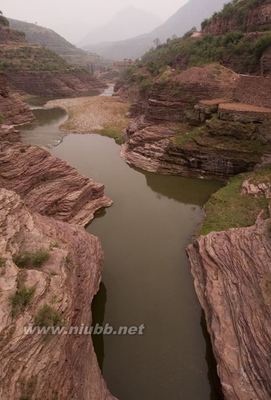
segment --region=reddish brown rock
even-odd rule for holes
[[[93,77],[87,72],[75,69],[73,70],[49,72],[51,71],[7,71],[6,74],[10,84],[13,89],[33,95],[49,97],[74,97],[98,94],[107,86],[97,79]]]
[[[243,12],[239,12],[241,3],[241,1],[237,1],[231,12],[226,15],[222,12],[217,14],[213,16],[209,22],[204,24],[203,32],[214,35],[219,35],[226,34],[233,31],[239,31],[252,32],[256,30],[261,31],[269,27],[271,23],[271,4],[270,0],[262,0],[258,2],[251,2],[251,4],[247,1],[242,0],[244,4],[243,8]]]
[[[217,64],[213,64],[202,67],[194,67],[177,74],[170,76],[168,80],[161,79],[154,83],[145,106],[145,115],[148,120],[156,122],[171,121],[169,122],[185,120],[187,112],[191,111],[196,103],[203,99],[206,100],[216,97],[227,99],[228,101],[232,100],[234,91],[238,82],[238,75],[232,71]]]
[[[17,125],[26,123],[31,122],[34,118],[33,114],[29,108],[21,99],[19,95],[11,92],[9,86],[8,88],[7,79],[5,75],[0,73],[0,112],[1,118],[5,124]]]
[[[198,239],[187,249],[195,282],[195,288],[201,304],[204,310],[215,356],[217,361],[219,374],[226,400],[269,400],[271,396],[271,365],[270,361],[271,347],[271,242],[270,230],[271,221],[259,219],[254,227],[235,229],[224,232],[214,232]]]
[[[8,26],[4,27],[0,25],[0,44],[12,42],[24,42],[25,40],[25,34],[21,32],[10,29]]]
[[[84,229],[32,213],[26,208],[18,196],[13,192],[0,189],[0,231],[1,241],[0,245],[1,263],[0,286],[1,293],[0,302],[0,396],[2,400],[43,399],[114,400],[109,392],[100,372],[90,335],[57,335],[27,334],[23,329],[34,324],[35,317],[43,305],[49,305],[62,321],[62,327],[91,326],[91,301],[98,290],[101,277],[101,265],[103,257],[100,243],[97,238],[87,233]],[[49,259],[38,268],[19,269],[14,262],[14,256],[28,251],[33,252],[42,249],[48,251]],[[33,289],[33,294],[30,302],[18,309],[12,308],[11,297],[21,288]]]
[[[0,147],[0,187],[16,191],[24,200],[27,206],[33,211],[67,222],[81,225],[85,225],[91,221],[94,217],[95,212],[100,209],[111,205],[112,201],[104,195],[104,186],[86,177],[81,176],[75,169],[71,167],[64,161],[52,156],[47,150],[34,146],[25,145],[18,143],[1,142]]]
[[[207,134],[193,138],[186,140],[187,133],[192,127],[183,130],[183,139],[179,143],[175,141],[176,131],[162,125],[151,125],[145,126],[133,124],[127,131],[126,142],[122,147],[121,152],[122,156],[128,164],[142,169],[147,171],[165,174],[171,174],[192,177],[204,177],[224,179],[242,172],[252,170],[257,163],[261,161],[261,156],[255,152],[253,148],[249,150],[242,146],[242,141],[238,146],[235,140],[229,140],[224,137],[212,137]]]

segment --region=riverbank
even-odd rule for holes
[[[232,178],[228,184],[212,196],[205,206],[206,216],[201,231],[202,235],[187,248],[195,283],[196,292],[205,314],[208,328],[218,366],[218,372],[226,399],[236,400],[259,399],[265,400],[270,398],[271,388],[270,382],[271,368],[270,364],[271,310],[271,229],[270,209],[271,189],[271,166]]]
[[[118,142],[122,142],[122,135],[123,131],[127,126],[129,122],[129,118],[127,116],[129,104],[117,97],[101,96],[95,96],[91,97],[86,97],[70,99],[61,99],[49,101],[45,107],[48,108],[53,108],[58,107],[62,108],[68,113],[68,119],[59,127],[66,132],[89,133],[95,132],[113,138]]]

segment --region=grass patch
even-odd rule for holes
[[[195,139],[199,137],[203,134],[203,130],[204,131],[202,127],[198,128],[196,128],[191,131],[183,132],[176,131],[176,135],[172,138],[173,143],[178,146],[183,146],[188,143],[191,142],[195,141]]]
[[[6,259],[0,256],[0,268],[1,268],[5,267],[6,263]]]
[[[112,127],[105,127],[105,128],[97,132],[100,134],[100,135],[109,137],[115,140],[116,143],[120,145],[124,143],[123,133],[121,129],[120,128]]]
[[[41,249],[36,252],[27,252],[21,253],[13,257],[13,260],[15,264],[16,264],[18,268],[27,268],[25,269],[39,268],[48,260],[50,255],[49,251]]]
[[[34,295],[35,291],[35,287],[29,288],[23,287],[19,288],[16,292],[10,299],[11,304],[12,308],[12,316],[14,317],[20,313],[24,311],[24,310],[30,303]]]
[[[268,201],[265,196],[253,197],[255,196],[241,194],[241,187],[244,180],[250,178],[254,174],[241,174],[231,179],[227,185],[214,194],[205,206],[206,217],[199,234],[205,235],[213,231],[221,231],[233,228],[245,227],[253,225],[261,210],[265,210],[266,216],[268,218]],[[254,176],[258,175],[257,171]]]
[[[60,313],[48,304],[46,304],[40,308],[37,314],[34,319],[35,326],[42,327],[62,326],[63,322]]]

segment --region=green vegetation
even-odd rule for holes
[[[178,146],[183,146],[188,143],[194,141],[203,134],[204,128],[200,127],[198,128],[196,128],[191,131],[185,132],[179,132],[177,129],[176,134],[172,139],[172,142]]]
[[[27,268],[25,269],[40,268],[49,258],[49,252],[46,250],[41,249],[35,252],[24,252],[17,255],[13,257],[13,260],[15,264],[16,264],[18,268]]]
[[[30,288],[22,287],[16,291],[16,292],[10,299],[11,304],[12,308],[12,316],[14,317],[24,310],[30,303],[34,295],[35,291],[35,287]]]
[[[36,326],[41,327],[63,326],[63,322],[61,316],[58,311],[57,312],[54,308],[47,304],[46,304],[40,308],[37,314],[34,319],[34,322]]]
[[[4,258],[0,256],[0,268],[3,268],[5,266],[6,262],[5,258]]]
[[[0,49],[0,71],[65,71],[73,69],[73,67],[69,66],[66,61],[56,54],[50,50],[43,47],[36,46],[32,45],[19,45],[17,46],[10,46],[4,47]]]
[[[245,24],[248,14],[251,10],[259,5],[263,4],[263,0],[247,0],[243,1],[237,0],[233,0],[232,2],[225,4],[221,12],[216,13],[209,19],[204,20],[202,24],[202,29],[206,29],[213,19],[217,19],[217,18],[226,20],[230,18],[234,20],[238,25],[240,30],[245,30],[246,27]]]
[[[250,179],[251,182],[263,182],[270,179],[271,172],[271,168],[267,168],[259,171],[239,175],[231,179],[228,184],[213,195],[205,207],[206,217],[200,232],[200,234],[205,235],[213,231],[220,231],[232,228],[245,227],[253,225],[261,210],[265,211],[267,218],[268,214],[268,201],[265,196],[255,196],[242,194],[241,191],[242,184],[246,179]]]
[[[9,22],[8,19],[3,16],[1,12],[0,14],[0,28],[1,26],[3,27],[7,27],[9,26]]]
[[[109,137],[115,140],[116,143],[120,145],[124,143],[124,140],[122,130],[118,128],[114,127],[105,127],[105,128],[97,132],[100,134],[100,135]]]
[[[167,66],[175,66],[177,58],[180,60],[180,69],[183,63],[183,67],[199,66],[216,62],[223,64],[232,63],[232,68],[239,72],[253,72],[257,69],[263,53],[271,44],[271,33],[267,32],[261,36],[253,39],[245,35],[241,32],[232,32],[220,36],[206,35],[200,39],[189,38],[183,39],[173,39],[166,44],[160,46],[156,49],[151,50],[142,57],[142,61],[138,63],[138,67],[145,67],[151,76],[156,76],[163,72]],[[132,72],[131,69],[128,74]]]

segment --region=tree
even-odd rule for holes
[[[161,45],[161,42],[159,38],[156,38],[153,42],[156,48]]]

